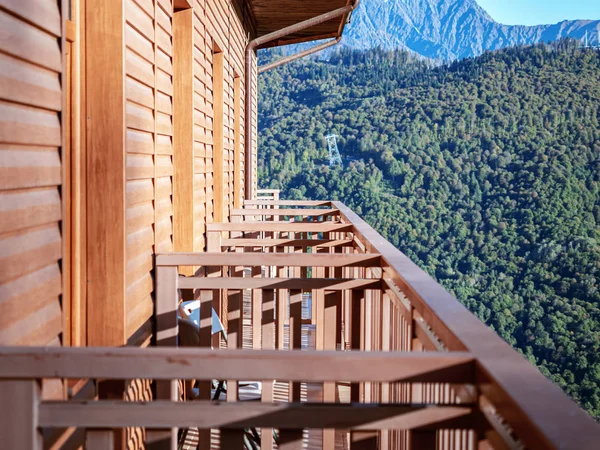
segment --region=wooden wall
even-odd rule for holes
[[[63,100],[60,75],[62,70],[64,42],[62,38],[61,2],[38,2],[31,0],[0,0],[0,21],[0,320],[0,345],[59,345],[62,328],[62,298],[61,257],[63,250],[61,235],[63,199],[61,195],[62,174],[61,155],[63,139],[61,123]]]
[[[160,252],[206,250],[206,224],[215,221],[229,221],[229,211],[233,208],[236,190],[243,197],[244,175],[235,173],[237,147],[239,171],[243,171],[243,137],[244,53],[247,42],[245,29],[229,0],[196,0],[191,10],[174,12],[171,0],[123,0],[124,9],[117,8],[120,0],[86,0],[87,71],[88,151],[88,192],[96,192],[88,204],[88,240],[94,247],[88,246],[88,344],[95,345],[147,344],[151,333],[153,309],[153,257]],[[102,24],[112,22],[116,33],[107,36]],[[241,100],[236,113],[236,95]],[[94,20],[104,14],[103,20]]]
[[[126,295],[126,338],[130,337],[147,324],[153,314],[153,253],[173,251],[172,235],[173,231],[172,217],[173,213],[172,185],[173,167],[173,83],[172,4],[170,0],[125,0],[125,16],[126,24],[125,37],[126,147],[126,211],[127,223],[126,254],[127,258]]]
[[[84,331],[74,342],[92,345],[115,345],[148,343],[152,325],[154,280],[153,259],[157,252],[206,250],[206,224],[218,219],[229,221],[229,211],[242,203],[244,183],[244,51],[249,37],[230,0],[194,0],[191,12],[192,31],[189,57],[191,70],[189,155],[176,155],[173,135],[177,97],[174,90],[174,16],[172,0],[74,0],[75,52],[82,57],[65,69],[65,42],[59,2],[0,0],[0,268],[0,345],[60,345],[63,319],[66,331],[71,329],[68,300],[71,290],[69,182],[72,176],[85,183],[78,192],[83,194],[80,263],[87,271],[77,292],[77,306],[82,313],[76,328]],[[82,125],[71,137],[69,122],[61,123],[61,115],[71,91],[61,86],[69,72],[76,75],[77,113]],[[176,164],[189,169],[190,195],[175,195]],[[82,163],[76,175],[69,166],[70,157],[62,141],[74,144]],[[176,207],[189,223],[188,231],[182,231],[174,224]],[[215,93],[215,63],[217,59],[220,93]],[[186,233],[185,249],[174,244]]]
[[[238,187],[235,186],[235,147],[241,149],[242,156],[244,147],[243,136],[243,99],[240,107],[240,113],[236,121],[235,106],[235,96],[239,95],[242,100],[244,93],[244,53],[247,41],[243,26],[230,2],[225,0],[198,0],[194,2],[193,31],[194,135],[194,172],[193,191],[194,232],[193,247],[186,251],[206,251],[206,224],[221,218],[225,221],[229,221],[229,212],[234,206],[235,193],[239,191],[243,197],[244,176],[241,168]],[[216,69],[222,78],[223,96],[215,96],[215,53],[222,53],[222,66]],[[215,123],[222,127],[222,143],[215,143]],[[222,149],[222,160],[218,165],[219,170],[215,170],[216,149]],[[215,215],[217,207],[223,207],[223,216]],[[215,120],[215,109],[222,113],[222,119]],[[215,98],[222,99],[222,105],[215,105]],[[216,189],[223,194],[218,198],[215,194]],[[236,129],[240,130],[236,143]],[[235,92],[237,83],[239,93]]]

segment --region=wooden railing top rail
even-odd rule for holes
[[[332,207],[332,201],[316,201],[294,200],[277,200],[263,199],[259,198],[254,200],[245,200],[244,203],[245,206],[254,206],[258,205],[263,206],[289,206],[312,207],[320,206],[327,207]]]
[[[321,248],[332,247],[351,247],[354,241],[351,239],[308,239],[278,238],[266,239],[239,237],[237,238],[229,238],[221,239],[220,243],[221,247],[227,247],[231,246],[240,247],[300,247],[304,248],[309,247],[317,247]]]
[[[380,267],[380,259],[378,254],[320,254],[304,253],[300,254],[288,253],[216,253],[164,253],[156,256],[156,266],[163,266],[278,266],[301,267]]]
[[[352,226],[333,222],[243,222],[241,223],[217,223],[207,224],[207,232],[229,231],[246,232],[294,232],[298,233],[303,232],[318,233],[341,232],[352,231]]]
[[[197,427],[201,429],[225,429],[230,430],[263,427],[280,429],[331,428],[349,430],[380,430],[391,429],[406,430],[415,428],[432,430],[451,427],[463,428],[474,422],[472,405],[445,405],[353,404],[293,403],[223,402],[199,401],[190,402],[155,401],[151,402],[100,401],[92,402],[44,402],[39,407],[39,425],[45,427],[110,428],[132,427],[159,428],[182,427]]]
[[[481,386],[482,393],[492,402],[499,412],[510,424],[526,446],[532,448],[590,448],[590,442],[600,442],[600,426],[586,413],[562,392],[559,387],[547,379],[532,365],[487,327],[426,273],[341,202],[331,202],[340,211],[343,222],[352,224],[354,235],[364,244],[366,252],[381,253],[383,270],[402,291],[421,315],[450,350],[472,352],[477,358],[477,366],[488,381]]]
[[[173,380],[173,379],[272,380],[315,382],[339,381],[356,382],[428,382],[471,383],[475,382],[475,367],[473,357],[466,353],[415,353],[393,352],[239,350],[224,351],[198,348],[136,347],[109,348],[93,347],[84,348],[38,347],[0,347],[0,379],[81,378]]]
[[[383,286],[381,280],[376,279],[308,278],[247,278],[227,277],[223,278],[191,277],[187,277],[178,279],[178,287],[184,289],[199,289],[203,290],[224,289],[285,289],[309,291],[316,289],[330,291],[341,291],[357,289],[362,289],[381,290]]]
[[[307,217],[311,217],[330,216],[339,215],[339,211],[336,209],[322,208],[324,209],[315,209],[299,208],[293,209],[289,208],[283,209],[268,209],[246,208],[244,209],[235,209],[231,211],[231,216],[287,216],[294,217],[298,216]]]

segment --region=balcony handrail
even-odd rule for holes
[[[600,442],[600,428],[597,423],[554,384],[496,334],[479,320],[430,276],[384,238],[356,214],[342,203],[334,200],[333,206],[340,210],[342,221],[353,225],[353,233],[364,245],[366,251],[381,254],[383,270],[409,299],[415,309],[432,328],[449,350],[470,352],[477,356],[477,368],[484,383],[479,387],[486,399],[492,402],[498,413],[509,421],[511,426],[525,445],[530,448],[577,448],[591,448],[591,442]]]
[[[241,349],[224,351],[202,348],[128,347],[0,347],[0,380],[19,379],[83,378],[125,380],[134,379],[175,380],[179,379],[272,380],[308,382],[342,381],[347,382],[426,382],[475,383],[475,361],[471,354],[462,352],[444,353],[330,351],[310,352],[306,351],[246,350]]]

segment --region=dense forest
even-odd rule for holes
[[[579,49],[575,42],[563,41],[556,44],[511,48],[437,68],[402,51],[337,52],[326,61],[304,60],[260,75],[259,146],[259,186],[282,189],[285,198],[335,199],[343,201],[455,295],[468,308],[550,377],[598,420],[600,410],[600,51]],[[329,167],[325,135],[336,133],[344,167]]]

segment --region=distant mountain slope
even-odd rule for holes
[[[472,311],[600,420],[600,51],[578,49],[572,40],[553,44],[510,48],[435,68],[403,51],[351,51],[344,48],[326,61],[303,60],[263,74],[260,79],[258,167],[260,187],[282,189],[283,199],[340,199],[449,290]],[[335,133],[345,167],[329,167],[325,135]]]
[[[484,50],[494,50],[514,45],[553,41],[566,37],[582,38],[587,33],[596,33],[600,24],[599,20],[564,21],[554,25],[522,26],[503,25],[496,22],[473,0],[362,0],[358,10],[354,13],[351,24],[346,30],[342,45],[355,49],[368,49],[380,46],[385,49],[406,49],[427,57],[449,60],[480,55]]]

